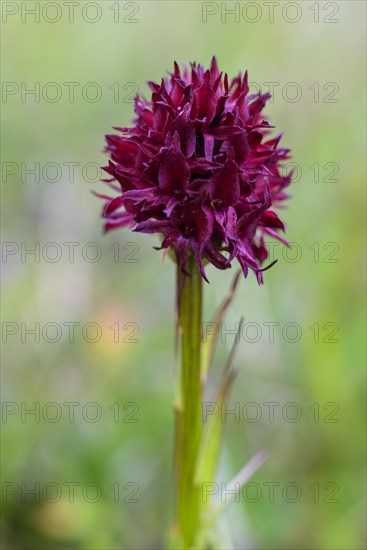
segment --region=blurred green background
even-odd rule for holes
[[[175,266],[152,249],[157,239],[123,230],[102,236],[101,203],[89,191],[105,192],[96,167],[107,162],[101,150],[110,127],[128,125],[132,117],[132,94],[147,91],[146,80],[158,80],[177,62],[197,60],[207,66],[215,53],[221,68],[232,76],[248,68],[250,81],[265,89],[275,82],[274,97],[266,111],[278,131],[285,130],[283,145],[291,147],[298,172],[285,213],[288,237],[295,247],[286,255],[279,246],[273,250],[279,264],[265,274],[265,285],[259,288],[253,276],[243,280],[224,327],[216,361],[221,366],[230,348],[236,323],[244,315],[246,327],[235,362],[238,374],[230,405],[238,413],[226,416],[225,443],[218,479],[218,492],[257,451],[265,448],[270,456],[243,495],[227,511],[226,524],[237,548],[276,549],[365,549],[364,526],[365,403],[364,384],[364,193],[365,109],[364,26],[366,5],[363,1],[274,3],[170,1],[108,2],[35,2],[2,2],[2,134],[3,284],[2,545],[3,549],[159,549],[171,517],[174,366],[173,362]],[[223,297],[235,271],[216,272],[213,267],[207,269],[211,285],[205,286],[205,321]],[[24,251],[37,247],[40,257]],[[274,402],[274,419],[268,414]]]

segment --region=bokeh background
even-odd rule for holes
[[[267,449],[268,459],[238,502],[233,502],[226,513],[226,525],[237,548],[276,549],[365,549],[364,523],[365,405],[364,382],[364,189],[365,3],[361,1],[315,2],[278,3],[169,1],[112,2],[75,2],[74,13],[67,2],[2,2],[2,170],[3,290],[2,307],[3,353],[2,549],[161,549],[164,534],[171,517],[174,362],[174,265],[168,258],[162,267],[161,254],[152,249],[156,238],[123,231],[102,236],[101,203],[90,191],[104,192],[97,166],[104,164],[103,140],[112,127],[130,124],[134,92],[147,93],[146,80],[159,80],[177,62],[196,60],[206,65],[215,53],[221,68],[232,76],[248,68],[251,81],[264,90],[276,83],[267,112],[278,131],[284,130],[283,144],[292,148],[297,173],[287,211],[283,213],[293,250],[273,249],[279,264],[265,274],[265,286],[258,287],[253,276],[242,282],[223,329],[215,363],[222,365],[230,348],[236,323],[243,315],[247,326],[235,360],[238,376],[229,406],[238,412],[225,418],[225,444],[217,483],[229,481],[259,449]],[[207,269],[211,284],[205,287],[205,321],[224,296],[234,273]],[[269,323],[274,323],[274,337],[269,337]],[[268,414],[274,402],[274,419]]]

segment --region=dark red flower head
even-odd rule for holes
[[[278,233],[286,228],[272,209],[287,197],[284,190],[290,183],[291,175],[281,175],[281,162],[288,158],[288,149],[278,147],[281,135],[268,139],[270,125],[261,113],[270,94],[247,95],[249,91],[247,74],[235,78],[229,83],[227,74],[219,73],[215,56],[208,71],[195,63],[181,72],[178,65],[174,63],[174,72],[159,84],[148,82],[153,94],[150,101],[136,96],[134,126],[127,128],[116,128],[122,135],[106,135],[107,151],[111,159],[104,169],[112,178],[106,181],[120,194],[115,198],[102,196],[107,200],[104,210],[106,231],[128,225],[141,232],[163,234],[162,248],[174,250],[180,268],[184,271],[190,253],[194,253],[202,276],[207,281],[202,261],[207,260],[220,269],[227,269],[236,257],[246,277],[250,267],[255,273],[260,284],[262,280],[261,264],[268,256],[264,239],[268,234],[287,244]]]

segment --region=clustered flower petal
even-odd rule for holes
[[[190,253],[194,254],[202,277],[207,280],[204,268],[206,260],[221,270],[230,267],[233,260],[237,259],[246,277],[251,268],[262,283],[262,265],[268,255],[265,236],[274,237],[287,244],[279,232],[286,230],[284,225],[272,208],[277,206],[288,197],[284,190],[290,183],[291,175],[281,175],[281,162],[288,158],[289,150],[278,147],[281,135],[269,139],[270,125],[261,113],[271,94],[249,95],[248,75],[238,76],[229,82],[228,75],[219,72],[215,56],[208,71],[195,63],[181,70],[175,61],[173,73],[159,83],[148,82],[152,92],[151,101],[138,96],[134,99],[136,116],[133,127],[115,128],[121,135],[107,135],[107,152],[111,159],[104,169],[111,177],[106,182],[120,194],[114,198],[99,195],[107,201],[104,208],[105,230],[128,226],[145,233],[159,233],[163,235],[162,249],[173,248],[180,268],[184,272]]]

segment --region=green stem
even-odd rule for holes
[[[195,472],[202,430],[201,410],[202,404],[202,392],[200,371],[201,363],[202,288],[202,280],[195,259],[191,256],[187,267],[188,275],[182,274],[179,269],[177,273],[178,311],[178,332],[181,366],[180,375],[180,397],[176,406],[176,503],[176,524],[185,548],[191,548],[200,529],[201,497],[200,487],[195,481]]]

